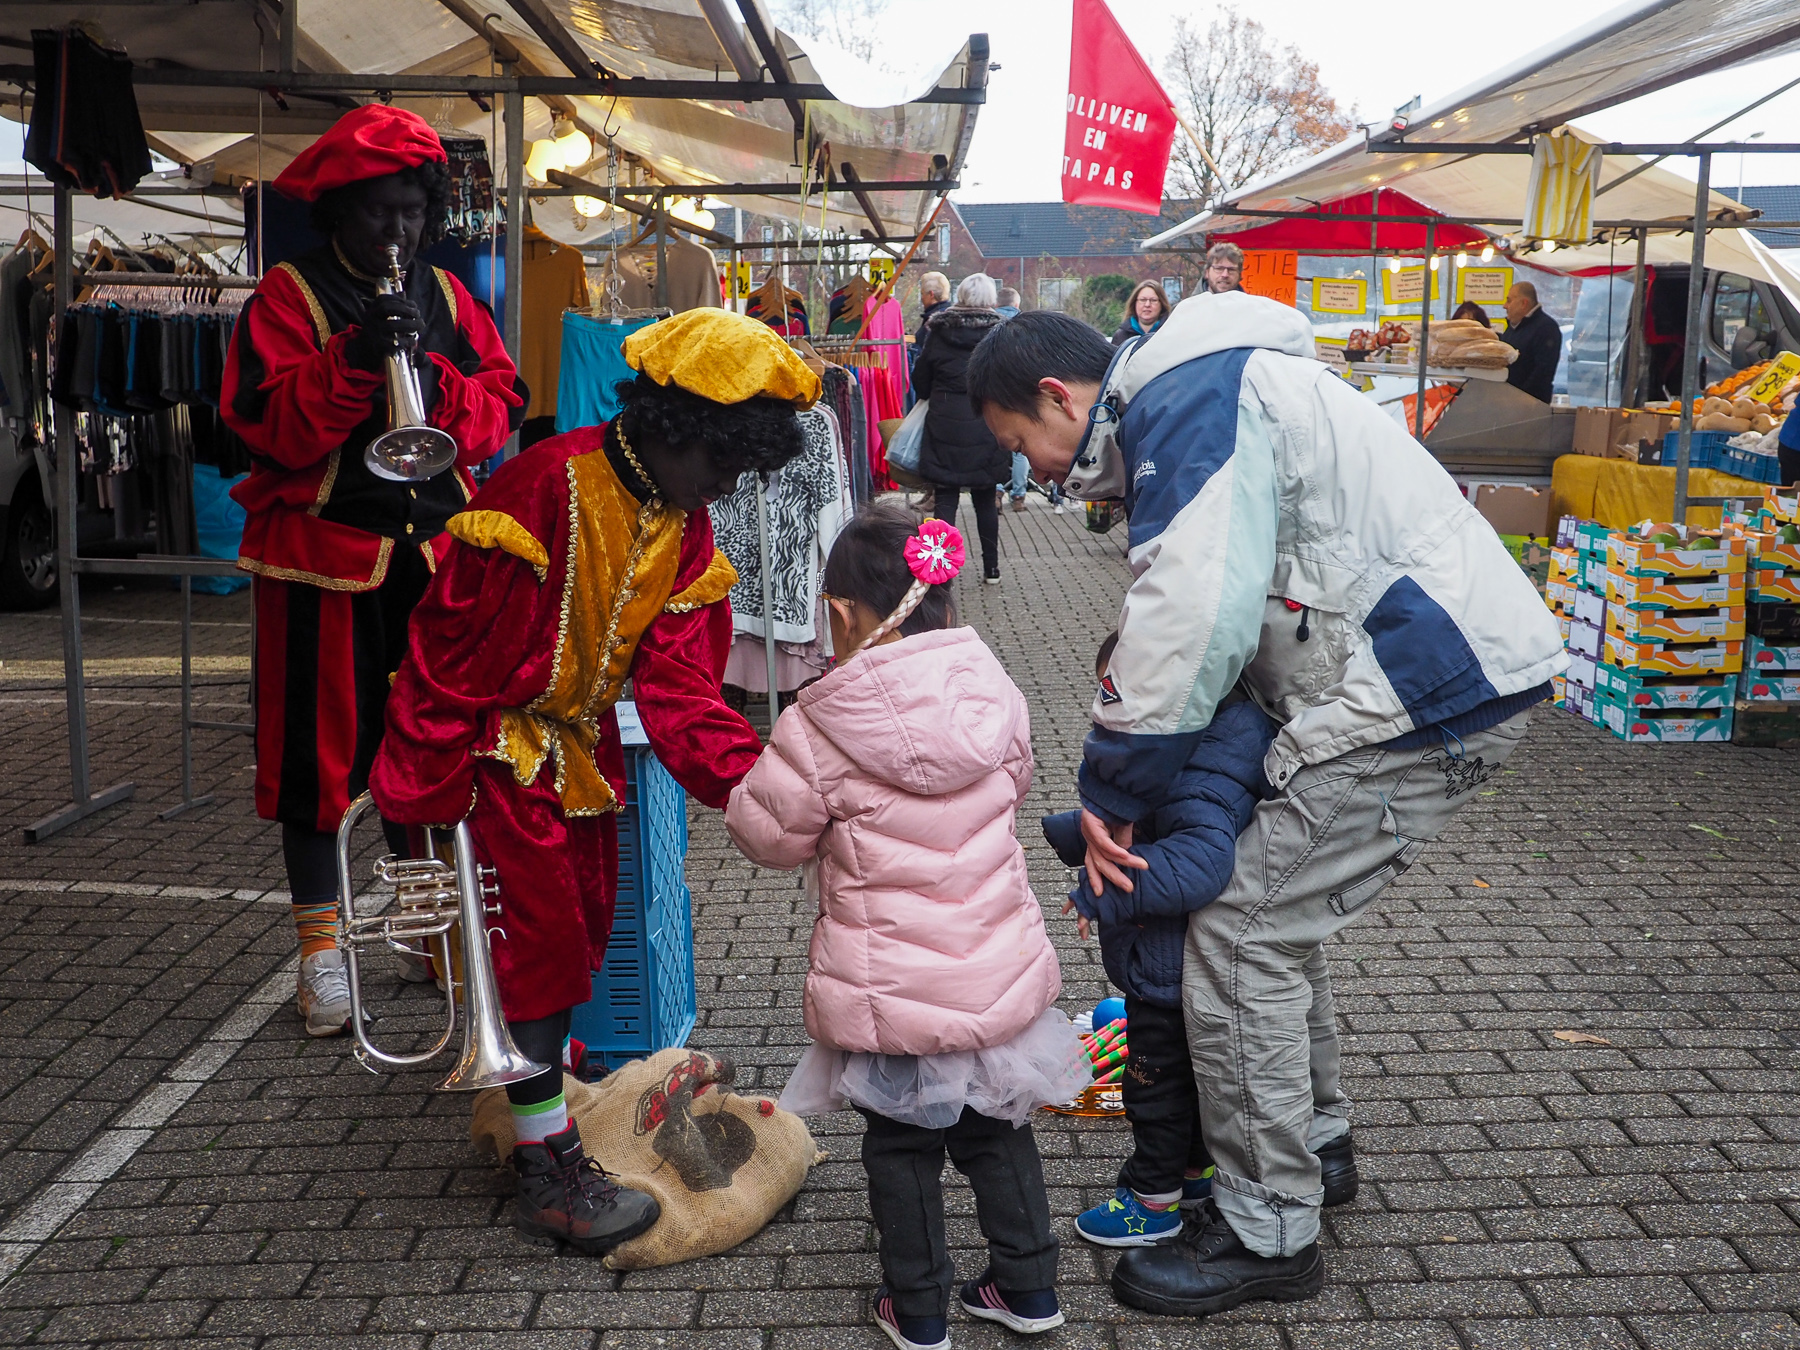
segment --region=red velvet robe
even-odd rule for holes
[[[498,870],[500,915],[490,920],[495,968],[507,1019],[531,1021],[588,1001],[610,934],[617,880],[616,812],[624,796],[624,759],[612,706],[628,674],[650,746],[679,784],[708,806],[720,807],[762,750],[755,732],[721,700],[720,681],[731,636],[728,591],[736,576],[714,546],[709,516],[638,504],[605,460],[602,428],[586,428],[539,443],[502,467],[447,529],[455,539],[412,617],[409,649],[389,696],[385,737],[369,785],[385,818],[408,824],[451,824],[467,816],[481,862]]]

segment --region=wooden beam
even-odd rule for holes
[[[744,18],[747,30],[777,83],[791,85],[795,84],[792,68],[776,39],[775,30],[759,0],[738,0],[738,7]],[[800,101],[792,96],[783,99],[793,119],[795,137],[802,137],[805,124],[805,112]]]
[[[574,189],[603,201],[608,201],[608,189],[604,186],[559,170],[550,170],[549,179],[560,187]],[[667,222],[669,228],[692,234],[717,243],[729,245],[735,242],[731,237],[718,231],[699,226],[670,215]],[[618,208],[648,222],[656,223],[661,212],[621,196],[615,199]]]
[[[574,76],[586,78],[603,72],[598,62],[589,56],[543,0],[509,0],[510,5]]]
[[[887,235],[886,227],[878,212],[866,187],[852,164],[846,161],[839,165],[844,180],[849,186],[868,218],[875,231],[882,236]]]

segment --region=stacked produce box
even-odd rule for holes
[[[1744,535],[1648,523],[1631,531],[1610,532],[1606,541],[1606,629],[1596,685],[1601,724],[1627,741],[1729,741],[1739,674],[1743,667],[1749,546]]]
[[[1597,523],[1566,518],[1560,526],[1545,597],[1562,622],[1571,667],[1559,683],[1557,703],[1629,741],[1709,741],[1729,739],[1744,649],[1750,542],[1743,532],[1705,532],[1649,523],[1630,531],[1609,531]],[[1800,678],[1800,650],[1796,650],[1795,676]]]
[[[1800,736],[1800,490],[1768,487],[1760,511],[1744,525],[1749,550],[1748,621],[1744,675],[1737,706],[1743,741],[1767,745]]]

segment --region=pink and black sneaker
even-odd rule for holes
[[[947,1318],[941,1316],[918,1318],[898,1316],[892,1296],[884,1284],[877,1287],[872,1297],[873,1319],[898,1350],[951,1350]]]
[[[1001,1323],[1016,1332],[1029,1335],[1049,1331],[1063,1324],[1064,1320],[1054,1289],[1046,1289],[1026,1292],[1002,1291],[996,1283],[990,1269],[976,1280],[962,1285],[960,1292],[960,1301],[965,1311],[971,1316]]]

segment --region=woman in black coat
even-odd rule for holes
[[[961,492],[968,491],[975,511],[986,583],[999,583],[997,484],[1010,477],[1010,456],[1000,448],[983,419],[974,411],[967,396],[966,369],[975,346],[1005,320],[996,312],[997,284],[985,273],[965,278],[957,288],[956,303],[932,316],[911,377],[918,398],[930,400],[920,458],[920,476],[936,487],[936,517],[954,524]]]

